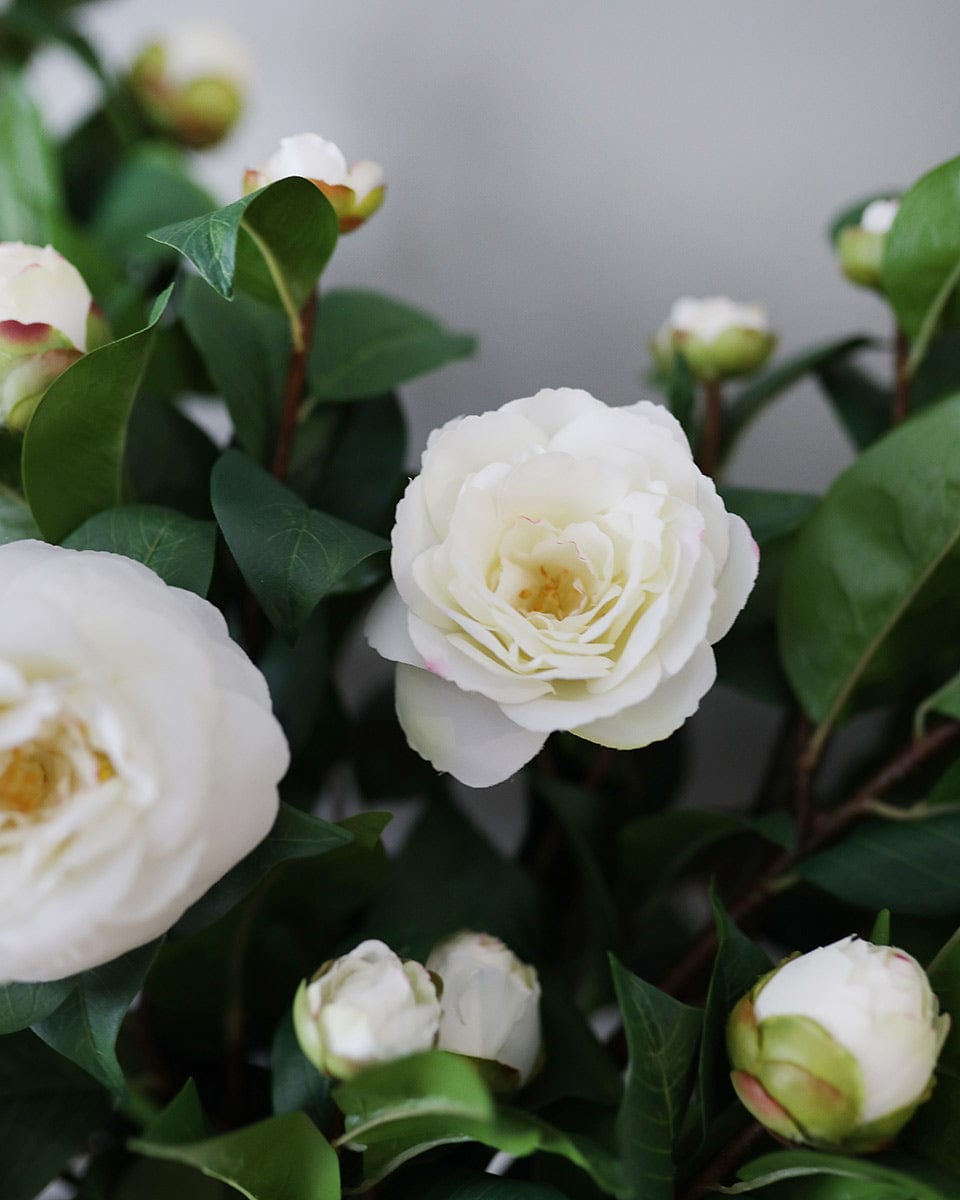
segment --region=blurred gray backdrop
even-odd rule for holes
[[[414,462],[431,427],[454,414],[491,408],[544,386],[582,386],[615,405],[639,398],[647,341],[678,294],[722,294],[766,304],[784,352],[847,330],[889,334],[887,314],[878,299],[843,282],[822,233],[829,216],[848,200],[887,186],[904,186],[934,163],[960,152],[957,70],[960,7],[955,0],[208,0],[102,0],[83,10],[84,25],[112,63],[123,65],[144,41],[172,24],[198,18],[230,24],[247,44],[256,67],[245,118],[227,144],[197,159],[199,172],[225,203],[237,195],[242,168],[262,162],[282,135],[311,129],[339,143],[349,160],[371,158],[384,163],[389,183],[386,203],[370,224],[341,243],[327,281],[372,286],[421,306],[480,336],[480,356],[405,389]],[[744,439],[728,477],[736,483],[819,490],[850,460],[844,438],[813,387],[808,385],[777,404]],[[717,690],[703,707],[725,709],[722,723],[701,722],[701,790],[736,794],[745,738],[768,728],[770,711]],[[89,83],[67,59],[51,54],[35,71],[35,92],[56,124],[65,125],[90,102]]]

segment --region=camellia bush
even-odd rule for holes
[[[73,25],[70,4],[15,0],[0,18],[0,1198],[86,1200],[331,1200],[364,1192],[381,1200],[692,1200],[719,1191],[789,1200],[957,1200],[960,1181],[960,158],[846,209],[829,230],[839,269],[890,309],[891,341],[847,334],[784,360],[761,307],[724,298],[664,300],[646,398],[618,408],[573,387],[497,399],[407,448],[398,388],[475,350],[473,338],[376,289],[322,287],[330,257],[389,201],[389,174],[313,133],[293,134],[236,170],[236,190],[222,205],[191,178],[191,154],[224,138],[243,105],[243,57],[206,32],[157,41],[116,77]],[[799,380],[815,379],[857,455],[823,496],[727,486],[723,468],[741,433]],[[737,793],[691,808],[685,772],[696,711],[718,678],[779,714],[777,737],[745,750]],[[23,83],[30,57],[47,42],[67,47],[100,83],[100,103],[71,133],[54,139]],[[485,788],[511,778],[523,836],[511,857],[475,824]],[[400,808],[407,836],[381,838]]]

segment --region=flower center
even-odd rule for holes
[[[0,751],[0,830],[44,817],[78,792],[105,783],[116,776],[116,770],[108,755],[92,746],[85,726],[77,719],[63,716],[46,722],[36,737],[7,751]]]
[[[517,594],[517,608],[526,613],[537,612],[549,615],[561,621],[571,613],[582,611],[586,597],[584,588],[579,578],[569,569],[557,566],[549,567],[541,563],[527,584]]]

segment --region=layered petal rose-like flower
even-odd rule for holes
[[[272,712],[265,679],[230,638],[219,610],[191,593],[167,585],[145,567],[121,556],[23,541],[0,546],[0,982],[54,980],[110,960],[166,931],[190,905],[267,834],[278,810],[277,785],[289,762],[285,738]]]
[[[48,385],[98,340],[102,321],[92,303],[91,295],[79,271],[50,246],[42,247],[19,243],[0,243],[0,424],[19,430],[24,430]]]
[[[315,184],[329,200],[338,218],[340,233],[351,232],[362,224],[381,206],[385,194],[384,173],[380,164],[364,160],[349,167],[339,146],[313,133],[303,133],[281,139],[280,146],[261,167],[246,170],[242,187],[245,194],[284,178],[305,177]]]
[[[698,471],[679,423],[663,408],[648,402],[612,409],[582,390],[560,388],[512,402],[495,411],[455,420],[431,434],[419,476],[410,483],[398,509],[392,537],[393,586],[378,600],[367,622],[367,639],[383,656],[397,662],[397,713],[411,746],[438,768],[477,788],[501,782],[534,756],[550,732],[563,729],[604,746],[632,749],[669,736],[693,713],[716,676],[711,645],[726,633],[752,589],[759,555],[745,522],[726,511],[711,480]]]

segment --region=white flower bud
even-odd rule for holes
[[[401,960],[388,946],[377,940],[366,940],[346,955],[325,964],[309,983],[302,982],[294,1003],[294,1023],[303,1054],[323,1073],[343,1079],[374,1063],[388,1061],[430,1049],[435,1044],[441,1013],[436,987],[428,971],[419,963]]]
[[[765,310],[758,304],[741,304],[723,296],[703,299],[680,298],[673,304],[668,318],[652,342],[653,353],[664,370],[669,370],[677,352],[682,352],[694,376],[701,380],[712,381],[749,374],[757,370],[767,359],[775,346],[776,339],[769,329]]]
[[[860,217],[860,227],[870,233],[885,234],[890,230],[899,208],[900,202],[897,198],[874,200],[865,207]]]
[[[539,1006],[541,990],[535,968],[524,963],[501,941],[487,934],[463,932],[438,944],[428,958],[427,965],[442,981],[439,1048],[477,1058],[491,1060],[515,1070],[521,1086],[528,1081],[539,1061],[542,1045]]]
[[[766,977],[736,1006],[729,1023],[728,1040],[736,1089],[753,1114],[784,1137],[820,1146],[859,1150],[877,1149],[889,1141],[931,1092],[935,1064],[949,1028],[949,1017],[942,1014],[922,967],[906,952],[849,937],[790,960]]]

